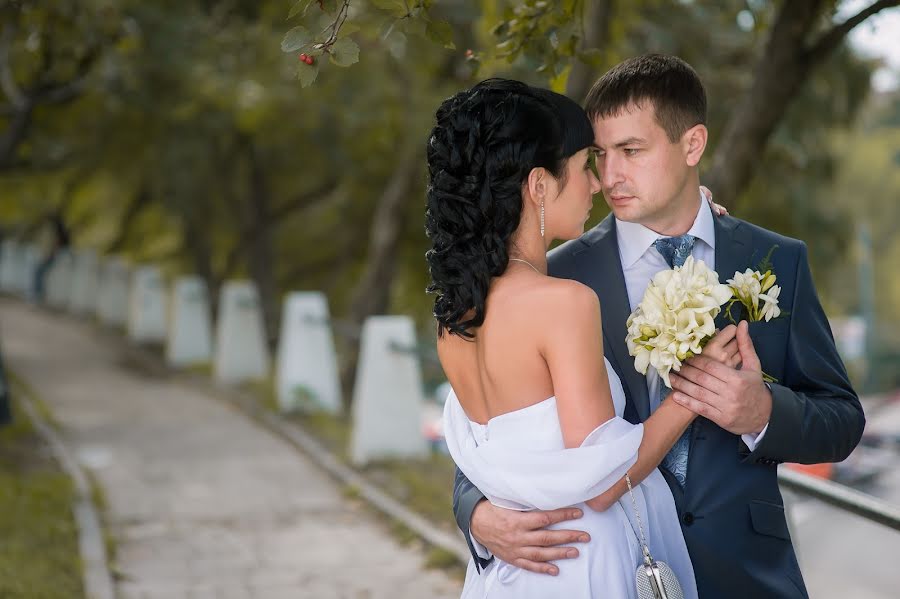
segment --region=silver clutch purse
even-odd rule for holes
[[[682,587],[671,568],[664,562],[654,560],[645,539],[639,511],[635,500],[629,475],[626,472],[625,477],[632,503],[640,534],[632,528],[640,544],[644,558],[644,563],[639,566],[636,571],[636,583],[638,598],[643,599],[684,599]]]

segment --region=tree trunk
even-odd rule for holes
[[[274,235],[274,224],[269,217],[271,198],[264,166],[258,154],[258,150],[251,138],[245,136],[243,140],[247,153],[249,172],[249,192],[247,212],[249,226],[252,231],[247,248],[248,254],[247,266],[251,278],[257,286],[262,310],[267,339],[271,345],[276,339],[278,330],[279,294],[274,273],[275,266]]]
[[[0,139],[0,172],[13,169],[16,165],[16,153],[18,148],[26,138],[31,125],[34,107],[33,101],[28,100],[24,106],[17,107],[10,118],[10,121],[7,129]]]
[[[132,239],[132,230],[135,222],[140,215],[144,210],[152,201],[152,196],[149,188],[146,182],[143,182],[134,197],[132,198],[122,216],[117,233],[113,241],[109,243],[106,249],[106,253],[111,254],[121,252],[124,248],[127,242]]]
[[[703,180],[714,192],[717,199],[731,206],[736,204],[741,193],[751,182],[757,166],[768,141],[796,95],[807,80],[813,68],[824,60],[839,45],[850,30],[870,16],[885,8],[900,4],[900,0],[880,0],[845,22],[835,26],[812,44],[808,41],[814,26],[822,16],[827,4],[826,0],[790,0],[783,3],[774,23],[764,49],[754,69],[753,81],[740,100],[725,127],[714,156],[711,170]]]
[[[389,308],[391,291],[395,275],[401,234],[404,230],[405,216],[408,212],[406,205],[415,175],[419,172],[421,157],[415,146],[409,145],[402,153],[391,177],[379,200],[371,224],[366,264],[351,297],[349,320],[356,327],[361,327],[368,316],[384,314]],[[341,370],[342,387],[345,391],[346,404],[349,408],[359,349],[357,341],[353,343]]]
[[[610,26],[614,9],[614,0],[587,0],[583,21],[584,35],[578,47],[581,51],[593,49],[601,50],[608,45]],[[576,101],[582,103],[595,80],[599,75],[593,66],[584,62],[576,57],[573,61],[571,70],[566,83],[566,95]]]

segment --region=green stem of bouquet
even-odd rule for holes
[[[736,297],[734,297],[725,305],[725,316],[731,323],[736,325],[739,323],[735,319],[731,311],[732,308],[735,303],[739,303],[746,308],[749,315],[748,322],[754,322],[760,320],[759,314],[754,314],[753,306],[749,306]],[[762,371],[764,381],[768,383],[777,383],[778,379]]]

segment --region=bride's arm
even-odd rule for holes
[[[638,452],[638,459],[629,471],[632,485],[636,485],[643,481],[652,471],[658,467],[664,457],[695,417],[694,413],[667,398],[660,405],[644,423],[644,432]],[[597,511],[604,511],[616,503],[628,491],[624,477],[604,493],[586,502],[588,506]]]
[[[615,416],[604,358],[600,304],[596,295],[590,288],[574,282],[567,282],[565,309],[553,312],[553,327],[546,327],[549,332],[542,349],[551,376],[563,438],[567,448],[579,447],[590,432]],[[644,424],[644,434],[639,448],[637,462],[628,470],[633,484],[638,484],[656,468],[696,415],[672,401],[666,400]],[[616,502],[628,490],[623,477],[607,491],[586,503],[594,510],[603,511]]]
[[[541,350],[550,374],[562,433],[566,449],[580,446],[588,435],[599,426],[616,416],[603,355],[601,315],[599,301],[594,291],[581,283],[566,280],[558,282],[558,291],[565,295],[561,302],[555,302],[554,310],[545,310],[546,326],[542,327],[546,334],[541,344]]]

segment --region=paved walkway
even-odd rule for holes
[[[116,541],[116,570],[120,578],[117,590],[122,599],[241,598],[280,599],[378,598],[409,599],[458,597],[462,583],[423,568],[423,555],[398,545],[374,516],[343,498],[337,485],[297,451],[222,402],[180,382],[153,377],[126,362],[121,345],[88,324],[48,313],[12,300],[0,299],[0,338],[8,367],[28,382],[61,424],[65,441],[104,489],[108,505],[106,517]]]

